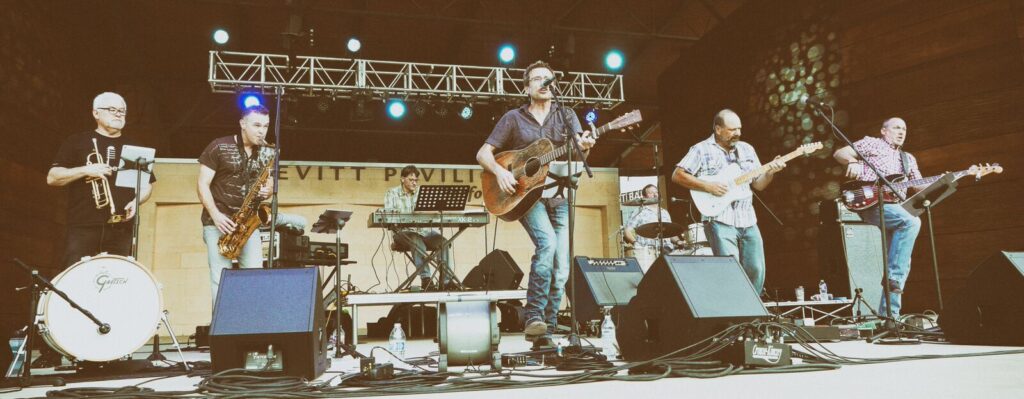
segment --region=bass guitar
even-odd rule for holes
[[[850,181],[843,184],[840,188],[841,193],[840,198],[847,208],[854,211],[861,211],[872,207],[881,199],[886,203],[897,203],[899,199],[888,187],[884,187],[883,193],[879,195],[876,182],[858,181]],[[901,174],[886,176],[897,190],[904,190],[910,187],[921,186],[926,186],[942,178],[945,174],[918,179],[908,180]],[[966,176],[972,175],[979,179],[983,176],[993,173],[1002,173],[1003,169],[999,164],[976,164],[967,169],[953,172],[955,181]]]

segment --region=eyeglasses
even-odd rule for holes
[[[550,77],[542,76],[536,76],[529,79],[530,82],[540,82],[544,80],[549,78]]]
[[[122,116],[126,115],[126,109],[122,108],[107,107],[103,108],[98,108],[99,110],[103,110],[108,112],[109,113],[114,115],[118,115]]]

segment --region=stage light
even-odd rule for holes
[[[592,108],[585,114],[585,121],[589,124],[595,124],[598,119],[598,112],[596,109]]]
[[[360,40],[354,37],[348,40],[346,46],[349,52],[354,53],[358,52],[361,48],[361,44]]]
[[[388,102],[387,107],[387,111],[390,117],[394,119],[401,119],[405,115],[406,111],[406,107],[405,103],[401,100],[397,99],[393,99]]]
[[[460,112],[460,117],[465,120],[472,118],[473,114],[474,111],[472,106],[468,104],[467,104],[462,107],[462,108]]]
[[[414,114],[418,117],[422,117],[426,115],[428,108],[426,101],[418,101],[413,104],[413,108]]]
[[[504,64],[509,64],[513,62],[515,58],[516,54],[515,49],[512,45],[503,45],[499,50],[499,60]]]
[[[216,29],[213,34],[213,41],[219,45],[225,45],[229,40],[229,35],[227,31],[223,29]]]
[[[442,119],[447,117],[448,113],[448,107],[443,103],[435,103],[434,106],[434,110],[435,114],[437,117]]]
[[[617,50],[612,50],[607,53],[605,59],[605,63],[608,68],[612,70],[618,70],[623,66],[624,62],[624,58],[621,52]]]
[[[257,94],[248,93],[250,94],[244,94],[241,98],[241,103],[244,108],[248,108],[262,105],[263,102],[261,97]]]

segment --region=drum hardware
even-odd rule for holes
[[[670,222],[652,222],[641,225],[636,228],[636,233],[643,237],[653,239],[673,237],[681,235],[686,231],[684,227],[678,224]]]

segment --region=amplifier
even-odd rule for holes
[[[274,232],[275,236],[276,246],[274,256],[274,260],[294,260],[302,258],[309,250],[310,246],[309,236],[293,235],[287,234],[283,235],[279,232]],[[260,235],[262,246],[262,252],[264,255],[264,260],[266,260],[265,255],[268,251],[270,236],[270,231],[266,231],[260,230]]]
[[[326,260],[333,264],[339,257],[337,251],[337,243],[333,242],[310,242],[309,247],[308,258],[316,260]],[[342,243],[340,247],[340,259],[344,260],[349,258],[349,245],[346,243]]]
[[[819,219],[821,224],[849,223],[850,222],[864,222],[858,213],[850,210],[838,199],[832,200],[824,200],[819,202]]]

